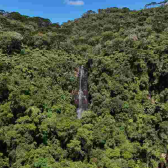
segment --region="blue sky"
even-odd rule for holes
[[[105,9],[111,7],[116,7],[120,8],[127,7],[131,10],[139,10],[144,8],[145,4],[147,4],[153,2],[152,0],[140,0],[135,2],[134,0],[119,0],[121,1],[113,0],[1,0],[0,3],[0,9],[9,12],[18,12],[23,15],[26,15],[32,17],[36,16],[50,19],[52,23],[57,23],[57,21],[60,25],[64,22],[66,22],[69,20],[73,20],[81,17],[83,13],[87,12],[88,10],[92,10],[96,12],[97,13],[99,8],[100,9]],[[157,0],[156,3],[163,1],[163,0],[157,1],[159,0]]]

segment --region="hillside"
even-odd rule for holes
[[[10,13],[0,10],[0,168],[156,168],[160,158],[160,153],[166,153],[168,149],[168,38],[168,4],[157,7],[146,8],[136,11],[132,11],[125,7],[121,9],[115,7],[104,9],[99,9],[97,13],[91,10],[83,14],[81,18],[61,24],[53,23],[48,19],[25,16],[15,12]],[[77,119],[76,106],[74,97],[71,93],[78,88],[78,80],[74,72],[80,65],[84,65],[88,72],[88,110],[84,112],[81,119]],[[154,4],[146,4],[146,7]]]

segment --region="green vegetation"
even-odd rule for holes
[[[160,160],[160,154],[168,151],[168,101],[168,5],[163,5],[159,7],[131,11],[127,7],[119,9],[115,7],[104,9],[99,9],[97,13],[91,10],[82,15],[82,17],[63,24],[51,23],[49,19],[25,16],[15,12],[10,13],[0,10],[0,168],[105,168],[156,168]],[[78,81],[74,71],[79,65],[84,65],[88,71],[88,110],[83,113],[82,119],[77,120],[76,105],[71,91],[78,89]],[[146,6],[155,5],[154,1]],[[89,60],[93,60],[91,66]]]

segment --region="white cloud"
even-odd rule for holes
[[[84,2],[79,0],[77,1],[75,1],[65,0],[65,3],[69,5],[76,5],[74,6],[84,5]]]

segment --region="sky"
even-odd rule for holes
[[[26,15],[30,17],[40,17],[48,19],[53,23],[59,23],[60,25],[65,22],[68,22],[68,20],[74,20],[81,17],[83,14],[90,10],[94,11],[98,14],[98,9],[104,9],[112,7],[116,7],[121,8],[126,7],[130,9],[131,10],[138,10],[143,9],[145,5],[150,3],[154,1],[150,0],[141,0],[137,1],[131,0],[101,0],[1,0],[0,3],[0,10],[4,10],[7,12],[18,12],[23,15]],[[163,0],[158,1],[158,0],[154,2],[156,2],[157,3],[163,1]]]

